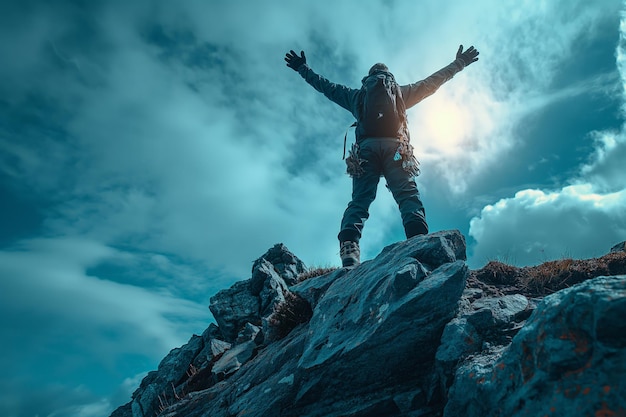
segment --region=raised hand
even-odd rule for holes
[[[472,63],[477,61],[479,53],[474,47],[475,46],[471,46],[463,53],[463,45],[460,45],[455,58],[462,60],[466,67]]]
[[[287,53],[285,57],[285,61],[287,62],[287,66],[291,68],[296,71],[298,71],[300,67],[304,64],[306,64],[306,58],[304,52],[305,51],[301,51],[301,56],[298,56],[293,50],[289,50],[291,51]]]

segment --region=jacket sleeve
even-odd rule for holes
[[[456,59],[455,61],[431,75],[425,79],[411,84],[400,87],[402,93],[406,108],[410,108],[432,94],[436,92],[441,85],[453,78],[454,75],[462,70],[465,66],[461,59]]]
[[[315,73],[307,64],[303,64],[298,71],[305,81],[318,91],[324,94],[329,99],[340,106],[349,111],[356,117],[357,105],[357,97],[359,90],[347,87],[343,85],[334,83]]]

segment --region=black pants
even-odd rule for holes
[[[361,165],[365,173],[357,178],[353,178],[352,200],[345,211],[341,224],[341,229],[338,237],[340,241],[352,241],[359,242],[364,224],[369,216],[369,207],[375,198],[380,177],[384,175],[387,185],[399,207],[405,232],[407,238],[421,234],[428,234],[428,226],[425,219],[425,210],[421,201],[414,177],[410,176],[402,167],[402,160],[393,160],[399,144],[398,140],[389,138],[368,138],[359,143],[361,159],[366,160]]]

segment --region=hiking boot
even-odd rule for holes
[[[354,268],[360,264],[360,250],[358,242],[349,241],[345,241],[340,243],[340,255],[342,262],[343,267],[350,269]]]

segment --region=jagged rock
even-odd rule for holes
[[[468,273],[465,258],[464,240],[456,230],[418,237],[385,248],[377,258],[363,263],[354,270],[332,274],[334,281],[319,286],[327,288],[320,296],[310,321],[291,332],[286,338],[266,346],[225,381],[170,408],[163,416],[227,416],[244,414],[248,416],[353,416],[379,415],[391,416],[417,409],[434,411],[441,406],[427,404],[428,392],[422,388],[429,378],[439,340],[446,323],[455,316]],[[223,355],[213,369],[228,355],[234,355],[235,347]]]
[[[525,313],[529,307],[529,302],[527,298],[520,294],[514,294],[501,297],[492,297],[479,299],[472,304],[472,307],[475,311],[467,315],[467,321],[480,331],[491,329],[495,326],[498,327],[504,326],[514,321],[515,318]]]
[[[247,323],[237,336],[236,344],[239,344],[251,341],[258,345],[262,343],[263,339],[262,335],[261,328],[250,323]]]
[[[260,301],[258,295],[253,294],[251,290],[250,280],[242,281],[236,283],[228,289],[220,291],[210,299],[210,309],[219,327],[222,334],[226,341],[234,341],[238,333],[245,324],[249,322],[260,324],[259,309],[260,311]]]
[[[462,292],[468,272],[464,262],[457,261],[440,266],[427,276],[419,276],[420,268],[414,263],[407,263],[398,270],[360,275],[356,273],[353,280],[364,284],[355,289],[347,279],[338,281],[330,287],[320,301],[309,324],[310,334],[299,364],[303,370],[315,371],[301,387],[296,398],[296,404],[302,407],[302,415],[315,415],[312,410],[323,409],[322,415],[400,415],[403,405],[396,402],[396,398],[412,397],[411,403],[426,407],[431,394],[421,389],[431,377],[430,370],[433,366],[436,348],[444,327],[456,312],[458,298]],[[411,275],[415,283],[413,289],[407,290],[407,271],[412,271]],[[343,414],[347,408],[351,412]]]
[[[377,269],[376,260],[331,285],[320,301],[309,324],[310,332],[307,344],[298,365],[305,370],[322,367],[325,372],[318,372],[318,378],[309,377],[307,382],[298,393],[297,403],[309,407],[319,407],[322,403],[328,406],[341,400],[344,392],[354,390],[354,386],[367,387],[367,391],[374,392],[394,381],[398,383],[421,379],[415,375],[408,375],[406,371],[429,367],[434,360],[436,347],[445,325],[456,314],[457,302],[463,290],[468,272],[464,262],[458,261],[441,265],[426,277],[419,261],[407,254],[399,270]],[[384,366],[375,365],[384,358]],[[385,265],[384,261],[377,266]]]
[[[289,291],[285,293],[285,299],[283,303],[278,304],[274,312],[268,317],[263,319],[263,329],[264,343],[271,343],[283,338],[299,325],[309,321],[313,313],[310,304],[298,294]]]
[[[296,293],[307,301],[313,309],[317,304],[319,299],[333,282],[348,272],[348,269],[340,268],[328,274],[322,275],[308,279],[290,287],[290,291]]]
[[[210,299],[210,308],[218,325],[211,324],[201,337],[193,336],[189,343],[180,348],[173,350],[161,363],[158,370],[149,373],[135,393],[131,402],[115,411],[119,417],[151,417],[156,414],[160,406],[175,403],[188,387],[189,382],[198,385],[198,381],[188,381],[198,374],[206,380],[205,373],[210,372],[217,379],[229,376],[256,354],[256,346],[264,341],[261,327],[265,318],[272,314],[274,307],[284,299],[284,295],[288,290],[287,282],[295,283],[298,275],[306,270],[305,265],[282,244],[277,244],[254,262],[252,270],[252,278],[235,283],[231,288],[221,291]],[[208,385],[205,380],[200,386]]]
[[[170,381],[174,381],[183,377],[188,369],[192,359],[196,357],[198,353],[203,347],[203,338],[194,334],[186,344],[179,348],[172,349],[168,355],[161,361],[158,367],[158,372],[160,376]]]
[[[133,393],[131,402],[115,410],[112,416],[117,417],[145,417],[157,415],[163,405],[171,404],[179,399],[175,398],[182,396],[187,389],[187,383],[190,376],[206,367],[214,357],[222,353],[231,346],[227,343],[214,338],[220,333],[218,327],[211,323],[201,336],[193,335],[187,343],[179,348],[172,349],[160,363],[157,371],[150,372],[142,381],[139,388]]]
[[[193,334],[188,343],[179,348],[173,349],[160,363],[157,371],[150,372],[143,380],[139,388],[133,393],[131,404],[132,416],[152,416],[158,413],[160,403],[164,401],[167,402],[177,395],[174,391],[173,387],[180,385],[186,377],[191,363],[204,346],[202,337]]]
[[[244,415],[249,416],[281,416],[286,403],[292,401],[298,359],[303,349],[306,336],[306,327],[301,327],[290,334],[285,338],[258,352],[256,356],[228,379],[217,384],[209,389],[189,396],[179,403],[175,404],[158,417],[216,417]]]
[[[288,282],[295,283],[298,274],[305,271],[305,265],[282,244],[277,244],[264,255],[255,261],[252,270],[252,276],[249,280],[237,282],[229,289],[220,291],[210,299],[210,309],[213,314],[225,340],[231,342],[235,341],[239,332],[248,322],[257,326],[263,326],[263,320],[272,314],[276,305],[284,301],[284,296],[288,289]]]
[[[238,345],[224,353],[224,355],[214,363],[212,370],[217,379],[222,380],[236,372],[240,367],[254,357],[257,351],[257,344],[252,340]]]
[[[626,413],[626,386],[623,378],[626,373],[626,316],[626,276],[595,278],[549,296],[542,301],[509,346],[491,358],[479,357],[459,367],[443,416],[452,417],[462,415],[467,417],[568,415],[587,416],[617,416]]]
[[[498,345],[508,345],[513,337],[522,326],[535,308],[535,304],[522,294],[512,294],[501,296],[488,296],[480,288],[466,288],[461,297],[459,315],[448,324],[441,341],[438,354],[444,362],[463,360],[467,355],[477,351],[486,350],[491,346]]]
[[[614,245],[610,250],[610,253],[613,253],[626,252],[626,241]]]
[[[531,305],[526,297],[520,294],[509,295],[500,297],[489,297],[481,298],[482,291],[469,291],[465,290],[460,303],[462,307],[457,316],[446,325],[436,355],[436,379],[439,383],[437,388],[445,394],[452,383],[458,364],[473,354],[488,352],[492,355],[494,345],[502,347],[508,345],[512,337],[520,328],[532,309]]]
[[[192,364],[196,369],[200,369],[207,363],[211,361],[213,357],[217,355],[214,350],[213,347],[214,342],[220,334],[220,330],[215,324],[211,323],[201,336],[203,343],[202,349],[198,352],[193,361]]]
[[[253,272],[262,260],[265,260],[274,266],[280,277],[290,286],[296,284],[298,275],[306,271],[306,267],[304,263],[291,252],[287,248],[283,243],[278,243],[253,263]]]
[[[467,269],[464,262],[457,261],[457,257],[465,259],[465,249],[450,250],[460,234],[443,232],[399,243],[386,248],[374,260],[365,262],[349,274],[343,276],[331,284],[320,300],[309,324],[310,336],[299,365],[306,369],[318,366],[339,356],[356,355],[393,343],[416,345],[440,336],[446,323],[456,314],[457,302],[464,288]],[[426,258],[433,272],[427,271],[421,260]],[[429,354],[428,349],[421,349],[414,358]],[[433,252],[443,255],[438,259],[432,257]],[[409,340],[403,340],[408,333]],[[424,339],[419,338],[425,333]]]
[[[251,289],[255,295],[259,297],[259,318],[270,316],[277,304],[283,302],[285,298],[284,294],[288,291],[288,285],[280,275],[276,271],[273,265],[264,259],[261,259],[255,266],[251,280]]]
[[[296,275],[305,267],[280,243],[254,262],[251,279],[236,284],[210,301],[219,326],[211,325],[201,336],[192,338],[197,347],[172,352],[159,369],[146,377],[130,403],[117,409],[111,417],[153,417],[143,406],[155,397],[170,371],[181,372],[178,362],[194,364],[191,377],[174,382],[175,400],[167,397],[161,417],[220,417],[245,415],[249,417],[456,417],[460,416],[511,417],[555,415],[625,416],[626,389],[622,381],[626,365],[626,276],[598,278],[545,297],[536,287],[541,281],[519,280],[519,268],[498,269],[501,277],[470,275],[465,262],[465,241],[459,231],[444,231],[389,245],[375,258],[351,270],[341,269],[297,283]],[[274,321],[305,306],[308,313],[279,332]],[[546,283],[557,279],[544,274],[559,268],[549,265],[541,270]],[[592,268],[603,263],[596,260],[580,268]]]
[[[436,353],[436,360],[442,364],[455,366],[462,359],[472,354],[482,350],[482,346],[483,338],[473,325],[469,322],[467,318],[464,317],[460,318],[455,318],[448,323],[444,329],[441,339],[441,343]]]
[[[216,357],[222,354],[228,350],[232,347],[231,343],[226,342],[218,339],[211,339],[210,342],[210,347],[211,353],[213,357]]]

